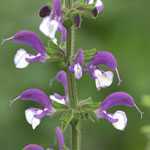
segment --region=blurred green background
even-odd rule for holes
[[[149,12],[150,0],[104,0],[105,8],[104,14],[95,20],[85,19],[80,30],[77,32],[76,39],[76,48],[82,48],[87,49],[95,47],[101,50],[109,50],[114,53],[118,60],[120,73],[123,81],[120,87],[116,86],[116,80],[111,87],[97,92],[93,81],[91,81],[87,75],[81,81],[77,83],[80,94],[80,98],[86,98],[91,95],[95,101],[101,101],[108,94],[112,92],[124,90],[134,96],[137,104],[145,112],[142,120],[135,109],[121,108],[127,112],[128,118],[128,126],[124,132],[117,131],[106,121],[102,120],[94,124],[84,120],[82,127],[82,150],[144,150],[148,141],[146,137],[141,132],[141,128],[142,126],[150,123],[150,108],[146,108],[141,105],[142,97],[144,95],[150,94],[150,59],[150,35],[149,26],[150,28]],[[27,88],[34,87],[40,88],[44,90],[49,94],[55,91],[62,92],[62,88],[58,83],[54,83],[51,87],[49,84],[50,79],[54,77],[61,66],[57,63],[33,64],[23,70],[17,70],[13,63],[13,57],[17,49],[21,47],[25,49],[25,46],[16,45],[11,43],[7,43],[0,49],[0,131],[0,150],[21,150],[24,145],[28,143],[36,143],[47,147],[54,142],[54,129],[58,124],[56,119],[45,118],[40,125],[34,132],[25,120],[24,113],[25,109],[30,106],[30,103],[17,102],[13,107],[9,108],[9,101],[16,96],[22,91]],[[44,42],[47,43],[48,39],[39,32],[38,27],[41,21],[38,15],[38,10],[42,5],[47,3],[47,0],[0,0],[0,40],[9,37],[19,30],[26,29],[37,32]],[[66,134],[66,140],[69,141],[70,137]]]

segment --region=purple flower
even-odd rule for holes
[[[35,144],[29,144],[25,146],[24,149],[25,150],[44,150],[44,148],[39,145]]]
[[[107,110],[115,106],[119,106],[120,105],[130,107],[135,107],[140,113],[142,117],[142,113],[138,107],[135,103],[133,97],[132,97],[126,93],[124,92],[116,92],[114,93],[113,93],[104,99],[104,100],[101,104],[99,108],[96,110],[96,114],[97,118],[104,119],[111,123],[116,129],[120,130],[124,130],[127,124],[127,119],[126,115],[124,111],[121,111],[119,110],[112,114],[107,112]]]
[[[58,126],[55,131],[57,139],[57,143],[58,143],[59,150],[64,150],[64,145],[65,145],[64,141],[64,137],[62,131]]]
[[[113,54],[107,51],[98,51],[93,57],[88,65],[88,71],[92,78],[93,80],[94,78],[96,85],[96,87],[99,91],[102,88],[108,87],[112,84],[113,80],[113,72],[111,72],[114,71],[116,71],[118,79],[119,79],[119,83],[120,85],[121,80],[119,75],[117,67],[117,63],[116,59],[113,55]],[[101,65],[105,65],[107,68],[111,69],[113,71],[108,71],[104,71],[101,66]],[[99,66],[100,64],[100,68]]]
[[[58,126],[55,131],[56,136],[58,145],[58,150],[64,150],[65,143],[64,142],[64,137],[62,131]],[[35,144],[29,144],[25,146],[24,149],[25,150],[44,150],[44,148],[39,145]]]
[[[30,88],[32,89],[28,89],[24,91],[12,101],[15,101],[19,99],[22,101],[30,101],[30,100],[39,104],[40,104],[41,108],[35,108],[31,107],[25,110],[25,116],[27,121],[32,127],[34,129],[39,125],[42,118],[49,115],[52,115],[55,111],[51,104],[51,102],[49,98],[42,90],[38,89]]]
[[[100,0],[96,0],[96,2],[93,0],[86,0],[86,3],[90,5],[93,4],[94,4],[94,9],[92,10],[92,14],[96,17],[99,13],[103,12],[104,6],[103,2]]]
[[[61,1],[59,0],[53,0],[52,5],[52,7],[51,12],[49,8],[48,10],[48,6],[46,6],[40,10],[40,16],[42,16],[43,20],[42,19],[42,23],[41,23],[39,28],[42,33],[48,37],[56,44],[58,44],[58,41],[56,36],[56,32],[60,32],[61,34],[61,42],[65,42],[66,40],[67,32],[65,27],[64,27],[62,18]]]
[[[69,68],[69,69],[73,74],[74,72],[75,78],[79,80],[82,76],[83,74],[83,68],[82,67],[84,63],[84,53],[82,49],[79,49],[76,55],[74,62]]]
[[[50,98],[51,100],[56,102],[62,104],[66,105],[68,101],[67,90],[67,76],[66,72],[62,70],[63,71],[59,71],[56,76],[56,80],[61,84],[63,85],[65,93],[65,96],[63,96],[57,93],[55,93],[52,95],[50,95]]]
[[[8,40],[10,40],[14,42],[15,43],[19,44],[23,44],[27,45],[31,47],[35,50],[37,54],[35,55],[31,54],[27,52],[23,49],[22,48],[16,51],[18,52],[16,53],[14,58],[14,62],[16,66],[16,68],[22,69],[23,68],[27,67],[30,63],[37,62],[45,62],[48,57],[47,53],[46,52],[45,48],[43,44],[39,38],[36,33],[29,31],[19,31],[21,32],[17,32],[16,34],[9,38],[4,40],[4,42]]]

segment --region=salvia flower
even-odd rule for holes
[[[120,84],[121,80],[119,75],[117,67],[117,63],[116,59],[112,53],[107,51],[98,51],[93,57],[88,65],[88,71],[92,78],[93,80],[94,78],[96,85],[96,87],[99,91],[102,88],[108,87],[112,84],[113,80],[113,71],[116,71],[119,82],[117,83]],[[104,71],[101,66],[104,65],[108,68],[112,70],[110,71],[111,70],[107,71]]]
[[[67,104],[68,100],[67,91],[67,75],[65,71],[62,70],[58,72],[56,76],[56,80],[61,84],[63,85],[65,93],[65,95],[63,95],[63,96],[57,93],[55,93],[52,95],[50,95],[50,98],[51,100],[61,104],[65,104],[63,105]]]
[[[30,63],[37,62],[45,62],[48,57],[47,53],[46,52],[45,48],[43,44],[39,38],[36,33],[29,31],[20,31],[16,33],[16,34],[9,38],[4,40],[4,42],[10,40],[15,43],[20,44],[24,44],[33,48],[37,54],[35,55],[29,53],[25,50],[21,48],[22,49],[17,50],[17,53],[15,54],[14,61],[16,68],[22,69],[23,68],[27,67]]]
[[[32,127],[34,130],[40,123],[42,118],[49,115],[52,115],[55,111],[51,104],[51,102],[49,98],[42,90],[34,88],[30,88],[32,89],[28,89],[24,91],[18,96],[14,99],[15,101],[19,99],[22,101],[30,101],[30,100],[39,104],[40,104],[41,108],[37,108],[31,107],[25,110],[25,116],[27,121]]]
[[[64,141],[64,137],[62,131],[58,126],[55,131],[56,136],[58,145],[58,150],[64,150],[64,145],[65,147]],[[35,144],[29,144],[25,146],[24,149],[25,150],[44,150],[44,148],[39,145]]]
[[[126,93],[124,92],[116,92],[114,93],[113,93],[104,99],[104,100],[101,104],[99,108],[96,110],[96,114],[97,118],[102,119],[104,119],[111,123],[116,129],[120,130],[124,130],[127,124],[127,120],[126,113],[124,111],[118,110],[114,113],[112,114],[106,111],[109,111],[107,110],[115,106],[119,106],[120,105],[130,107],[135,107],[140,113],[142,117],[142,113],[135,103],[133,97],[132,97]]]
[[[44,148],[39,145],[35,144],[29,144],[25,146],[24,149],[25,150],[44,150]]]
[[[94,9],[93,7],[92,14],[96,17],[99,13],[103,12],[104,6],[103,2],[100,0],[95,0],[97,1],[91,0],[86,0],[86,3],[90,5],[93,4],[94,4]]]
[[[42,7],[40,11],[40,15],[43,19],[41,23],[39,28],[42,33],[48,37],[56,44],[58,44],[58,41],[56,35],[57,32],[60,32],[61,36],[61,42],[65,42],[66,40],[67,33],[66,29],[63,24],[62,14],[61,5],[61,1],[59,0],[53,0],[52,5],[51,11],[48,6],[46,6]]]
[[[73,73],[74,73],[75,78],[79,80],[83,75],[83,71],[84,57],[84,53],[82,49],[79,49],[76,55],[75,59],[73,63],[69,68],[69,70]]]

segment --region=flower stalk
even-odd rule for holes
[[[66,59],[67,71],[68,87],[68,96],[70,104],[70,106],[72,109],[76,109],[76,108],[78,104],[77,89],[76,85],[76,81],[74,75],[70,72],[69,67],[73,60],[72,60],[75,53],[74,42],[75,42],[74,39],[75,33],[73,25],[72,27],[68,27],[67,29],[67,33],[66,48]],[[79,122],[79,120],[75,120],[74,122],[74,119],[71,123],[72,133],[72,150],[80,150],[80,130],[78,126]],[[72,5],[72,0],[67,0],[65,1],[66,3],[66,7],[69,9],[71,9]]]

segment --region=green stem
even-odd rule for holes
[[[74,28],[73,26],[71,27],[67,27],[67,33],[66,50],[66,61],[67,71],[68,87],[68,95],[70,106],[74,111],[77,107],[78,103],[77,90],[75,78],[73,74],[69,71],[69,67],[72,63],[73,61],[73,57],[75,53],[74,42]],[[80,120],[77,120],[73,119],[71,123],[72,131],[72,150],[80,150],[80,136],[79,132],[80,132],[79,130],[81,129],[77,128],[79,121]],[[73,8],[72,7],[72,0],[66,0],[66,7],[69,9]]]
[[[80,133],[79,126],[79,122],[78,121],[76,122],[71,124],[72,128],[72,150],[80,150],[80,141],[81,143],[80,138],[81,138]]]

